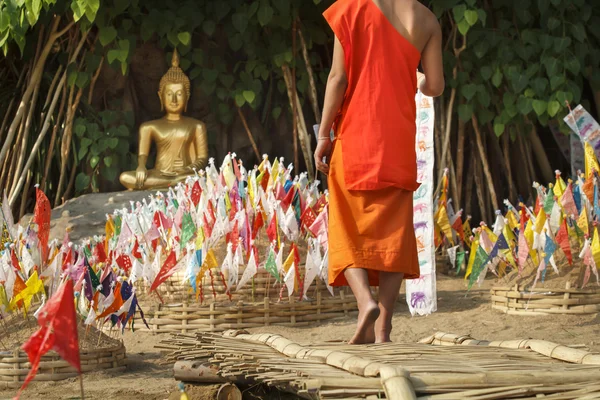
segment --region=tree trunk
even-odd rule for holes
[[[537,161],[538,166],[540,167],[540,171],[545,182],[549,182],[553,180],[554,176],[554,172],[553,171],[545,150],[537,133],[537,130],[535,124],[532,124],[532,128],[530,133],[529,140],[533,154]]]
[[[463,182],[464,158],[465,136],[465,129],[466,125],[463,121],[459,119],[458,124],[458,132],[456,158],[457,162],[456,171],[456,184],[458,189],[456,193],[457,204],[462,204],[461,190]]]
[[[306,43],[303,33],[300,26],[298,26],[298,30],[302,52],[307,71],[308,76],[309,80],[309,89],[308,93],[310,102],[315,116],[315,120],[318,125],[322,118],[318,100],[318,94],[315,80],[314,73],[310,60]]]

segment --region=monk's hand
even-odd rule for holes
[[[136,170],[136,184],[137,188],[142,188],[146,179],[147,175],[147,170],[145,166],[139,166]]]
[[[327,175],[329,172],[329,166],[328,162],[331,154],[332,146],[332,141],[328,138],[323,138],[319,137],[317,147],[315,151],[314,156],[316,163],[316,169]]]

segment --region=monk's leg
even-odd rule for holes
[[[403,273],[389,272],[379,271],[379,303],[380,315],[375,324],[375,338],[376,343],[381,343],[390,342],[390,335],[392,328],[392,320],[395,304],[397,300],[404,275]]]
[[[380,312],[377,304],[373,298],[370,289],[367,270],[360,268],[345,268],[344,275],[356,298],[359,310],[359,313],[356,332],[349,342],[351,344],[357,344],[372,343],[375,341],[374,330],[374,324],[378,317]]]

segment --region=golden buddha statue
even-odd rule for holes
[[[206,128],[204,122],[181,115],[187,109],[187,105],[190,95],[190,80],[179,66],[179,58],[176,49],[173,54],[171,67],[160,81],[158,94],[161,102],[161,109],[165,110],[166,114],[163,118],[144,123],[140,126],[139,133],[138,168],[134,171],[123,172],[120,176],[120,182],[127,188],[131,190],[139,190],[165,188],[184,180],[188,176],[193,175],[195,169],[200,170],[206,166],[208,159],[208,149]],[[154,169],[147,169],[146,164],[152,142],[155,143],[157,151]]]

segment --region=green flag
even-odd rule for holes
[[[546,196],[543,206],[544,212],[549,216],[551,215],[554,204],[554,198],[553,191],[549,190],[547,195]]]
[[[183,245],[187,244],[193,237],[196,230],[196,228],[190,213],[185,213],[182,219],[182,231],[181,235],[180,242]]]
[[[472,269],[472,272],[469,278],[468,290],[470,290],[473,285],[478,279],[479,276],[485,267],[485,263],[488,257],[488,255],[480,245],[477,250],[475,258]]]
[[[462,266],[464,262],[465,254],[467,254],[463,251],[459,251],[461,252],[457,252],[456,257],[456,262],[455,260],[456,266],[456,270],[457,274],[459,273]]]
[[[87,266],[90,277],[91,284],[92,288],[92,293],[96,291],[97,289],[101,284],[99,279],[95,272],[93,271],[92,267],[88,264]]]
[[[269,253],[265,266],[266,271],[268,272],[279,282],[280,279],[275,259],[275,253],[273,249],[273,247],[271,247]]]
[[[120,216],[118,215],[117,214],[114,218],[115,234],[113,237],[118,237],[121,231],[122,220]]]

